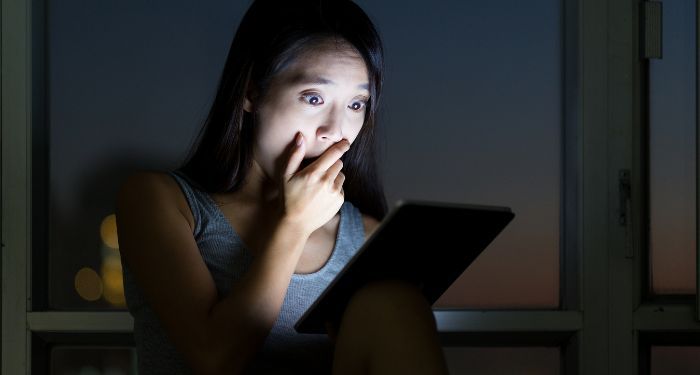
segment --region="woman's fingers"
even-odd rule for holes
[[[343,166],[343,161],[339,159],[325,172],[324,179],[332,183],[335,181]]]
[[[339,172],[334,182],[335,188],[341,192],[341,195],[344,195],[343,186],[345,179],[345,175],[341,172]]]
[[[344,202],[344,194],[342,188],[345,176],[340,172],[343,166],[341,157],[349,148],[349,141],[341,140],[327,149],[315,161],[299,170],[300,166],[304,165],[303,160],[305,153],[306,146],[302,144],[297,146],[295,141],[291,142],[291,149],[288,153],[287,164],[284,174],[281,197],[279,203],[281,212],[306,230],[311,233],[326,223],[336,214]]]
[[[323,176],[327,170],[336,163],[336,161],[340,159],[345,152],[349,150],[350,146],[349,141],[345,139],[343,139],[332,146],[328,149],[316,160],[312,164],[307,167]]]
[[[285,168],[283,177],[285,182],[290,180],[293,175],[298,169],[302,161],[305,154],[305,141],[302,133],[298,132],[290,146],[287,162]]]

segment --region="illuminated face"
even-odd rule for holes
[[[299,130],[304,136],[306,144],[306,159],[300,168],[308,164],[330,147],[344,138],[352,144],[363,126],[367,103],[369,99],[368,81],[368,72],[363,59],[355,50],[345,45],[325,44],[301,54],[289,67],[272,80],[268,93],[257,106],[255,130],[254,159],[268,177],[279,176],[287,159],[286,151]],[[251,112],[254,107],[247,99],[245,110]]]

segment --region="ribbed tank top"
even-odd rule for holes
[[[365,235],[361,212],[351,203],[345,200],[340,210],[340,222],[335,244],[329,260],[318,272],[306,274],[293,274],[278,317],[258,354],[249,366],[248,374],[330,374],[333,350],[332,341],[324,334],[299,334],[292,327],[361,246]],[[194,220],[193,234],[201,255],[215,282],[220,300],[228,295],[232,283],[240,279],[247,270],[252,260],[251,254],[210,195],[201,189],[182,173],[178,171],[169,171],[183,192],[191,210]],[[182,356],[169,340],[157,317],[142,293],[126,263],[122,260],[124,290],[127,307],[134,320],[133,332],[136,348],[139,374],[191,374],[192,370],[187,365]]]

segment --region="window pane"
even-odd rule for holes
[[[511,206],[517,217],[492,245],[438,302],[436,307],[558,307],[559,288],[559,232],[562,106],[561,3],[557,0],[538,0],[526,3],[510,0],[499,2],[466,3],[458,1],[436,4],[414,1],[402,2],[400,7],[384,2],[357,1],[375,20],[386,47],[386,77],[380,122],[384,133],[382,171],[390,205],[401,197]],[[179,164],[207,113],[233,33],[248,2],[222,2],[208,7],[193,7],[187,2],[171,2],[165,8],[142,2],[86,3],[69,0],[56,7],[48,7],[49,116],[50,250],[49,259],[50,307],[54,309],[90,309],[123,308],[117,240],[111,233],[114,196],[119,182],[135,168],[170,169]]]
[[[700,347],[680,346],[675,347],[671,346],[653,346],[651,350],[651,375],[664,375],[668,374],[679,375],[695,375],[700,373]]]
[[[55,375],[125,375],[137,374],[137,361],[135,348],[105,347],[58,346],[51,350],[50,359],[50,374]]]
[[[527,374],[550,375],[560,374],[560,349],[547,347],[505,348],[481,347],[446,347],[444,350],[447,360],[450,374],[496,375],[515,374]]]
[[[695,194],[696,176],[695,172],[696,80],[696,31],[695,26],[696,4],[695,0],[664,0],[663,5],[663,59],[650,61],[649,81],[650,193],[650,237],[651,289],[654,294],[694,294],[696,289],[695,280],[696,257],[695,252],[695,211],[696,203]]]

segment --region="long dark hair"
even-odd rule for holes
[[[255,87],[256,97],[263,98],[272,78],[291,64],[304,48],[329,38],[347,42],[357,50],[364,60],[368,71],[370,99],[366,107],[364,123],[350,150],[343,155],[343,172],[346,177],[344,184],[345,200],[352,202],[361,212],[381,220],[387,212],[387,205],[382,184],[378,176],[376,141],[376,117],[383,79],[384,62],[382,44],[374,25],[364,11],[350,0],[254,0],[242,20],[232,42],[212,106],[194,145],[184,163],[179,169],[204,190],[212,193],[233,192],[240,188],[252,164],[253,115],[243,110],[246,88]]]

